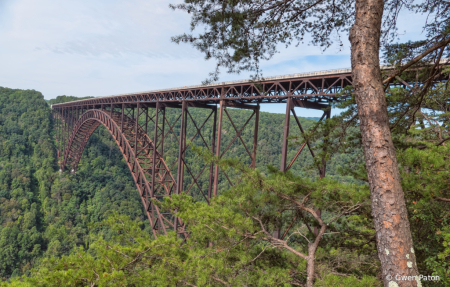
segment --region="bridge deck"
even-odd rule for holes
[[[351,69],[338,70],[273,77],[257,82],[248,81],[238,81],[152,91],[88,99],[52,105],[55,124],[59,163],[63,172],[67,168],[75,173],[89,137],[100,124],[108,129],[123,154],[137,187],[155,237],[159,234],[166,234],[169,229],[184,234],[184,225],[175,214],[165,211],[161,212],[155,202],[173,194],[187,194],[202,198],[207,202],[220,191],[230,187],[241,180],[237,176],[230,173],[217,164],[204,162],[188,147],[193,143],[199,147],[209,150],[219,158],[235,157],[237,149],[241,149],[239,160],[253,168],[257,165],[257,158],[260,103],[286,103],[286,110],[280,158],[280,171],[287,171],[297,162],[307,157],[298,157],[308,148],[313,159],[318,155],[313,152],[314,143],[307,140],[301,145],[293,147],[289,146],[289,136],[295,132],[301,135],[305,133],[296,113],[295,107],[303,107],[324,110],[320,121],[330,118],[330,110],[326,104],[336,99],[345,87],[352,84]],[[411,88],[417,84],[416,70],[408,70],[402,80],[398,78],[392,85],[401,85]],[[317,175],[322,178],[326,172],[326,159],[321,157]],[[199,113],[190,113],[191,107],[209,108],[206,118]],[[248,113],[228,113],[228,108],[240,108],[252,110]],[[439,73],[438,81],[444,80],[444,73]],[[244,140],[241,136],[244,132],[251,135]],[[235,118],[239,114],[240,125]],[[199,164],[192,165],[195,160]]]
[[[105,104],[111,104],[134,103],[140,102],[149,104],[158,102],[163,103],[176,103],[180,104],[183,100],[189,102],[193,101],[204,104],[214,104],[222,100],[229,102],[242,103],[270,103],[285,102],[288,97],[292,97],[305,102],[327,103],[336,99],[336,98],[346,86],[352,85],[351,69],[338,69],[325,71],[270,77],[257,81],[247,80],[216,83],[204,85],[189,86],[117,95],[107,96],[75,101],[59,104],[52,105],[52,108],[58,108],[82,106],[93,106]],[[449,65],[449,59],[442,59],[440,64]],[[380,66],[384,70],[391,70],[392,66]]]

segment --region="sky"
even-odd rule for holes
[[[168,7],[169,3],[176,4],[182,0],[0,0],[0,86],[21,89],[32,89],[42,92],[45,99],[51,99],[61,95],[70,95],[78,97],[92,96],[96,97],[200,84],[214,68],[215,62],[205,60],[202,54],[187,44],[178,45],[171,42],[170,37],[189,31],[189,15],[181,11],[173,11]],[[308,45],[287,48],[281,47],[280,52],[270,60],[261,64],[265,77],[281,75],[344,68],[350,68],[350,45],[344,34],[344,47],[334,46],[323,52],[320,48]],[[423,39],[422,28],[424,17],[404,12],[399,18],[400,41]],[[249,78],[249,72],[238,74],[222,74],[220,81],[240,80]],[[262,105],[261,111],[284,113],[285,109],[283,104]],[[320,116],[320,111],[302,109],[301,116],[309,117]]]

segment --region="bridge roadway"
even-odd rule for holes
[[[231,146],[243,145],[248,156],[247,162],[253,169],[256,164],[259,122],[259,105],[266,103],[286,103],[286,110],[282,143],[280,170],[285,171],[290,169],[304,149],[309,149],[312,157],[316,156],[311,148],[311,144],[307,141],[299,147],[292,157],[288,159],[288,138],[294,126],[300,134],[305,133],[296,113],[295,107],[311,108],[324,111],[321,120],[330,117],[329,103],[339,99],[343,94],[344,88],[352,84],[351,69],[337,70],[272,77],[257,82],[246,80],[176,88],[87,99],[52,105],[55,123],[59,162],[62,170],[68,169],[75,174],[85,146],[89,138],[99,125],[103,125],[111,134],[121,151],[133,177],[155,236],[173,230],[186,236],[184,223],[172,213],[160,210],[158,202],[171,195],[184,193],[198,196],[207,202],[218,193],[219,185],[233,186],[238,180],[229,176],[219,165],[212,163],[205,163],[200,170],[195,170],[187,163],[192,156],[199,160],[198,156],[187,149],[194,140],[220,158],[233,156]],[[251,110],[243,127],[237,126],[228,108]],[[395,82],[391,84],[411,88],[418,84],[415,76],[418,70],[413,70],[405,80],[397,77]],[[174,140],[178,146],[178,156],[167,155],[167,145]],[[197,118],[192,108],[209,109],[207,120]],[[251,143],[243,141],[242,133],[252,128],[253,139]],[[326,165],[325,159],[320,159],[321,165],[318,169],[319,177],[325,177]],[[171,122],[166,115],[175,111],[175,121]],[[223,131],[224,121],[228,121],[231,130]],[[195,133],[187,138],[188,128]],[[383,66],[388,71],[392,68]],[[205,180],[208,187],[204,188]],[[175,156],[176,160],[169,162]]]
[[[346,86],[351,84],[351,69],[342,69],[338,70],[290,75],[266,78],[261,82],[256,82],[249,80],[218,83],[158,90],[143,92],[102,97],[95,98],[54,105],[54,108],[61,108],[71,106],[81,106],[92,105],[129,103],[144,102],[179,103],[183,101],[207,104],[215,104],[222,100],[243,103],[271,103],[286,102],[287,97],[308,98],[316,103],[323,102],[328,102],[334,99],[339,92]]]
[[[328,103],[336,99],[336,96],[340,94],[345,87],[352,84],[352,80],[351,69],[337,69],[324,71],[269,77],[257,82],[250,80],[235,81],[174,88],[108,96],[94,98],[53,105],[57,109],[70,106],[90,106],[94,105],[144,102],[149,103],[155,102],[168,103],[179,103],[183,101],[207,104],[215,104],[222,100],[229,102],[248,103],[273,103],[286,102],[288,97],[296,98],[303,102],[311,108],[325,108],[314,104],[312,106],[308,103]],[[394,85],[408,86],[410,81],[397,77],[398,81],[392,84]],[[449,65],[450,59],[441,59],[440,65]],[[392,70],[392,66],[381,66],[383,71],[388,71]]]

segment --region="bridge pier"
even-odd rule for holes
[[[181,194],[183,189],[184,169],[184,167],[185,161],[184,161],[186,145],[186,136],[187,114],[187,110],[186,101],[182,101],[181,114],[181,125],[180,129],[179,148],[178,162],[177,181],[177,194]]]
[[[299,130],[302,135],[304,135],[304,130],[299,120],[295,111],[295,107],[307,108],[311,109],[322,110],[323,114],[319,121],[320,123],[325,117],[326,119],[330,118],[331,111],[329,106],[320,104],[303,101],[293,98],[287,98],[285,119],[283,139],[282,146],[282,150],[280,171],[286,171],[290,169],[298,157],[303,151],[305,146],[307,146],[313,158],[316,157],[314,153],[308,140],[304,142],[300,147],[295,155],[287,165],[287,159],[288,139],[290,131],[290,120],[291,116],[293,116]],[[322,179],[325,175],[325,168],[324,168],[326,164],[325,159],[322,159],[323,166],[319,168],[319,173]],[[314,127],[313,133],[316,129]]]
[[[217,116],[217,106],[214,110],[213,127],[212,133],[213,131],[212,138],[211,149],[211,153],[214,154],[214,153],[216,142]],[[210,198],[213,196],[212,194],[213,190],[215,192],[213,188],[214,183],[215,185],[215,180],[213,176],[214,174],[214,163],[211,163],[210,166],[209,180],[208,187],[208,198]],[[214,196],[218,194],[214,193],[214,195]],[[221,122],[220,124],[220,129],[221,127]]]
[[[250,167],[255,169],[256,163],[259,128],[259,103],[254,104],[231,101],[222,98],[219,103],[219,107],[191,101],[182,101],[181,104],[160,102],[114,103],[95,105],[85,105],[75,106],[60,110],[55,116],[57,128],[58,156],[64,156],[61,166],[62,172],[70,162],[70,169],[76,172],[78,162],[91,133],[97,128],[99,124],[80,126],[88,112],[99,111],[102,116],[111,119],[105,125],[110,131],[124,154],[145,206],[155,234],[166,233],[169,228],[175,230],[179,233],[184,234],[184,224],[176,217],[176,213],[171,215],[160,212],[158,207],[152,203],[153,199],[162,200],[164,196],[170,196],[173,192],[177,194],[188,193],[195,186],[209,204],[211,198],[218,195],[221,174],[231,186],[235,184],[226,173],[217,165],[212,164],[206,164],[197,175],[187,163],[187,153],[189,145],[197,137],[201,137],[203,145],[219,158],[226,156],[230,153],[232,145],[238,142],[242,144],[249,157]],[[305,133],[296,114],[295,107],[326,109],[327,106],[299,100],[294,97],[287,97],[281,163],[280,170],[285,171],[289,170],[303,150],[306,145],[314,158],[314,153],[311,149],[309,142],[305,142],[290,161],[287,160],[291,115],[295,121],[300,132]],[[172,134],[178,142],[178,156],[172,167],[166,165],[163,160],[165,156],[164,145],[166,138]],[[243,126],[237,127],[233,119],[233,113],[228,109],[244,109],[253,111]],[[198,126],[189,108],[206,108],[212,110],[207,119]],[[144,155],[142,149],[146,149],[147,157],[146,162],[139,163],[148,166],[144,169],[149,173],[147,188],[140,166],[137,162]],[[205,193],[199,184],[198,179],[209,165],[208,187]],[[242,131],[252,125],[253,136],[251,149],[242,137]],[[180,109],[180,116],[171,124],[166,115],[167,108]],[[205,141],[205,135],[202,129],[208,122],[210,126],[212,118],[212,125],[209,143]],[[226,138],[233,138],[227,146],[223,146],[224,126],[225,121],[232,128],[227,131]],[[325,176],[325,162],[323,158],[323,166],[318,169],[321,177]],[[195,134],[187,141],[188,124],[192,133],[196,129]],[[176,173],[176,180],[166,176],[171,172]],[[321,119],[329,118],[330,112],[326,110]],[[185,187],[186,179],[190,179],[190,183]],[[280,227],[277,237],[282,237]],[[118,129],[114,131],[113,120]],[[155,110],[150,117],[149,110]],[[126,148],[127,144],[131,147],[131,151]],[[290,230],[288,226],[284,234]],[[164,129],[167,123],[169,129]],[[168,172],[161,174],[164,169]],[[74,131],[82,131],[78,134]],[[176,171],[172,169],[176,165]],[[71,158],[69,163],[69,154]]]
[[[219,122],[217,141],[216,155],[220,160],[229,149],[234,142],[239,138],[251,160],[250,168],[255,168],[256,164],[256,159],[257,143],[259,127],[259,114],[260,108],[259,103],[256,105],[228,102],[222,100],[220,101]],[[227,112],[227,107],[239,109],[244,109],[253,110],[253,112],[247,120],[245,124],[238,131],[238,129],[233,121],[231,115]],[[221,151],[222,132],[223,120],[223,116],[224,112],[227,117],[236,133],[233,139],[223,151]],[[253,117],[255,115],[255,120],[253,136],[252,149],[251,153],[241,136],[241,133]],[[215,168],[213,194],[213,196],[217,196],[218,192],[218,188],[220,167],[216,164]],[[231,186],[233,186],[232,182],[226,173],[222,169],[222,172],[225,176]]]
[[[288,141],[291,130],[291,120],[295,120],[295,130],[305,133],[294,108],[299,107],[324,110],[321,120],[331,117],[328,103],[347,97],[345,87],[352,84],[352,75],[350,69],[330,71],[290,75],[268,78],[257,82],[250,80],[160,90],[88,99],[52,105],[56,127],[57,154],[62,173],[66,167],[76,170],[84,148],[90,136],[101,123],[106,127],[118,145],[133,176],[155,236],[170,229],[183,233],[183,224],[176,219],[176,214],[170,215],[161,212],[154,203],[174,193],[189,193],[193,187],[198,190],[207,202],[218,194],[222,176],[225,185],[233,185],[227,174],[217,165],[204,165],[199,174],[188,165],[190,154],[187,150],[192,140],[199,136],[196,141],[220,158],[230,153],[230,148],[235,141],[241,141],[251,160],[249,165],[254,169],[256,162],[259,122],[259,104],[270,103],[286,103],[286,110],[282,143],[280,171],[289,171],[305,148],[309,149],[312,157],[317,157],[312,150],[311,143],[306,141],[301,145],[292,158],[288,158]],[[253,112],[243,127],[237,128],[227,108],[251,109]],[[413,74],[404,73],[407,78],[392,79],[390,87],[402,85],[414,90],[415,83],[420,82],[415,77],[417,70]],[[189,111],[191,107],[211,109],[211,113],[199,128]],[[252,119],[255,120],[252,147],[249,149],[240,134]],[[213,115],[212,134],[211,141],[205,141],[201,129]],[[169,154],[166,144],[173,137],[178,147],[178,156]],[[444,63],[435,68],[440,71],[432,81],[436,83],[448,80],[443,71]],[[202,179],[209,185],[205,194],[203,190],[207,184],[200,186],[198,179],[209,166],[209,176]],[[176,111],[175,122],[171,123],[166,114],[172,109],[181,109],[180,117]],[[318,167],[320,177],[324,178],[326,171],[326,160],[322,158]],[[292,224],[277,229],[277,237],[283,238],[289,231]],[[222,147],[224,141],[230,136],[234,138],[228,146]],[[153,116],[149,118],[149,108],[156,108]],[[151,120],[155,123],[154,129],[148,127]],[[228,121],[230,129],[224,138]],[[176,158],[173,163],[165,163],[169,159]],[[281,236],[281,228],[286,228],[285,232]],[[219,104],[219,113],[217,116],[217,104]],[[197,130],[191,129],[191,123]],[[194,130],[194,136],[189,135]]]
[[[220,149],[221,145],[222,129],[223,116],[223,112],[225,105],[225,103],[222,99],[219,104],[219,109],[220,107],[219,114],[219,119],[217,137],[217,145],[216,156],[220,158],[221,156]],[[214,179],[213,196],[217,196],[218,189],[219,171],[219,167],[216,163],[215,168],[214,175]]]
[[[295,107],[307,108],[319,110],[323,110],[323,114],[319,121],[320,122],[325,119],[329,119],[331,114],[331,110],[328,106],[299,100],[291,97],[287,98],[285,118],[283,139],[282,144],[282,150],[280,171],[284,172],[290,169],[298,157],[303,151],[305,146],[307,146],[313,158],[316,156],[313,151],[308,139],[302,144],[288,165],[287,162],[288,141],[290,129],[290,125],[291,113],[296,123],[298,128],[302,135],[304,135],[304,130],[299,120],[295,111]],[[287,227],[283,235],[281,235],[282,227],[280,225],[274,233],[274,238],[283,239],[287,235],[294,222],[298,218],[295,216],[292,221]],[[322,165],[318,167],[319,171],[319,177],[321,178],[325,177],[326,169],[326,162],[325,158],[321,158]],[[315,209],[319,216],[321,216],[320,209]],[[314,227],[314,232],[316,235],[318,231],[317,227]],[[317,126],[313,129],[313,133],[316,130]],[[323,141],[327,141],[326,137]]]

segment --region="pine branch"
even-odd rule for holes
[[[441,41],[436,44],[428,49],[424,52],[406,64],[400,67],[400,69],[394,71],[388,78],[383,81],[383,84],[386,85],[390,83],[396,76],[398,76],[404,71],[410,67],[418,62],[426,56],[432,52],[449,44],[450,44],[450,38]]]
[[[446,198],[438,197],[434,197],[437,199],[441,201],[448,202],[450,202],[450,199]]]
[[[219,278],[212,276],[211,277],[212,279],[225,285],[226,286],[231,286],[226,282],[224,281]]]

